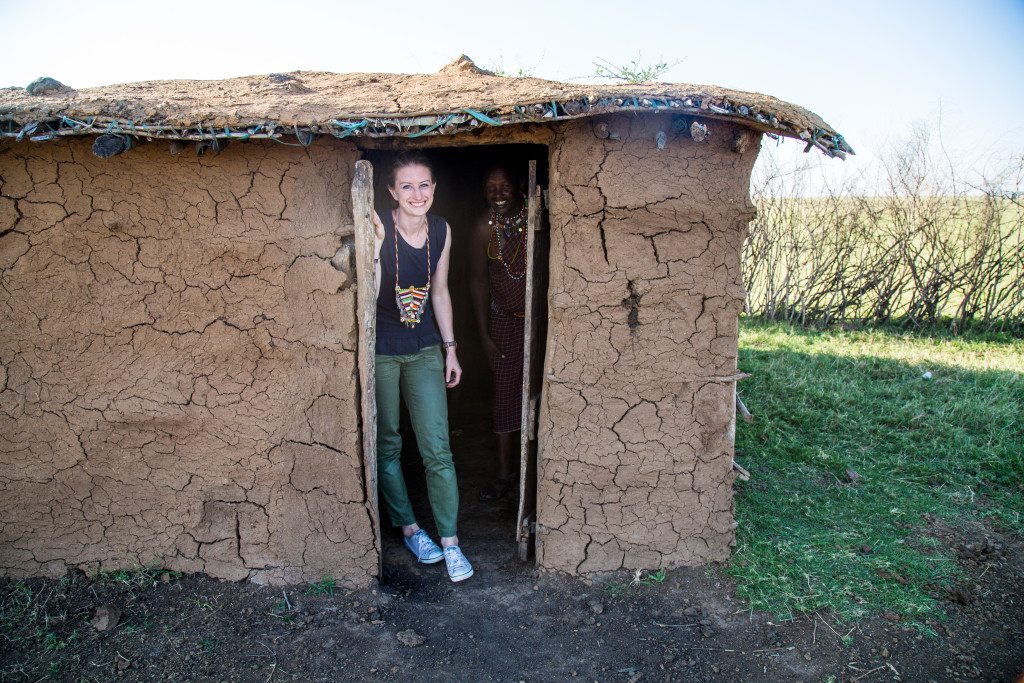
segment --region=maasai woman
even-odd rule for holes
[[[459,547],[457,534],[458,486],[449,443],[446,389],[458,385],[462,372],[457,358],[448,278],[451,231],[445,219],[428,212],[433,202],[435,183],[429,161],[419,153],[404,153],[396,159],[387,177],[388,190],[398,206],[382,216],[375,214],[376,241],[377,333],[375,357],[379,491],[392,524],[402,527],[405,544],[421,563],[432,564],[444,559],[452,582],[472,577],[473,569]],[[417,523],[408,496],[400,462],[402,442],[399,432],[400,397],[404,397],[426,471],[428,497],[441,541],[440,549]]]
[[[494,374],[493,429],[497,437],[498,449],[498,470],[496,479],[480,491],[480,499],[487,500],[501,498],[513,487],[516,478],[512,456],[521,428],[521,404],[524,354],[524,326],[527,219],[522,183],[508,167],[497,166],[490,169],[484,180],[484,193],[489,209],[478,221],[474,229],[473,252],[471,259],[472,294],[479,331]]]

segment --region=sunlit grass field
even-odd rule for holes
[[[737,422],[737,461],[752,473],[750,482],[737,482],[737,547],[728,569],[753,607],[785,616],[825,608],[847,619],[890,610],[916,621],[936,613],[937,601],[959,576],[954,552],[934,534],[936,521],[960,526],[976,520],[1020,536],[1024,530],[1024,339],[992,334],[955,337],[893,329],[856,331],[802,329],[744,318],[740,335],[740,369],[753,374],[738,387],[755,420],[751,423]]]

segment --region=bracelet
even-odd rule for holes
[[[442,344],[442,348],[445,349],[451,348],[456,349],[458,345],[457,341],[453,340],[451,341],[444,341]]]

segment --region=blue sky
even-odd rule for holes
[[[0,0],[0,85],[23,85],[44,74],[76,87],[162,78],[213,78],[294,70],[431,72],[464,52],[486,67],[522,68],[538,76],[564,80],[589,79],[599,57],[613,63],[679,61],[663,78],[679,82],[708,83],[771,94],[814,110],[848,138],[859,154],[847,162],[830,161],[827,168],[841,177],[870,171],[876,155],[906,135],[913,122],[925,122],[938,132],[940,111],[943,143],[958,167],[978,169],[1024,152],[1024,0],[844,2],[789,0],[766,2],[658,2],[382,3],[268,2],[224,3],[184,1],[169,4],[49,2],[45,4]],[[775,153],[791,161],[803,147],[791,142]]]

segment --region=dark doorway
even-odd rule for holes
[[[491,569],[517,561],[516,527],[519,492],[516,488],[497,501],[480,501],[478,492],[493,479],[497,470],[496,441],[491,427],[492,375],[478,332],[471,293],[469,258],[475,257],[470,248],[473,225],[488,210],[483,193],[484,175],[492,164],[501,163],[519,168],[525,180],[530,159],[537,161],[537,186],[547,186],[547,148],[542,145],[493,145],[472,147],[441,147],[421,150],[433,164],[437,187],[431,212],[446,218],[452,230],[449,282],[460,361],[464,373],[460,386],[448,392],[451,443],[459,482],[460,499],[459,530],[460,543],[473,565],[484,575]],[[443,566],[418,566],[402,544],[399,530],[391,528],[385,511],[381,509],[383,560],[383,581],[405,585],[447,580]],[[437,540],[437,535],[426,494],[424,472],[412,431],[403,415],[403,443],[402,466],[418,522]],[[381,214],[394,207],[384,179],[398,150],[364,150],[363,157],[374,166],[376,208]],[[543,270],[546,284],[547,259],[538,259],[534,266]],[[546,302],[546,289],[537,295]],[[470,582],[488,583],[475,577]],[[536,495],[532,485],[527,495]]]

